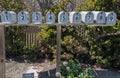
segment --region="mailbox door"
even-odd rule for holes
[[[46,23],[49,24],[54,24],[55,22],[55,16],[53,12],[48,12],[46,15]]]
[[[18,15],[18,24],[28,24],[29,22],[29,13],[27,12],[21,11],[23,12],[19,12]]]
[[[9,12],[10,11],[3,11],[1,17],[1,19],[2,23],[11,24],[12,23],[11,18],[12,20],[11,15]]]
[[[58,16],[58,22],[62,24],[67,24],[68,22],[68,13],[64,12],[60,12]]]
[[[117,15],[113,12],[106,13],[107,17],[106,16],[107,19],[106,23],[107,25],[111,25],[116,24]]]
[[[104,24],[105,22],[105,18],[106,16],[104,12],[100,12],[99,14],[98,12],[96,23],[100,24]]]
[[[84,23],[89,24],[93,24],[94,20],[94,14],[91,12],[89,12],[87,13],[85,19],[86,17],[86,22]]]
[[[73,16],[73,23],[79,24],[80,22],[81,24],[81,14],[79,13],[75,13]]]
[[[34,12],[32,15],[32,22],[35,24],[41,24],[42,22],[42,13],[40,12]]]

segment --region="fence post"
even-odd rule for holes
[[[61,25],[57,25],[57,47],[56,60],[56,72],[60,72],[60,68],[61,60]]]
[[[5,28],[2,24],[2,26],[0,26],[0,78],[5,78],[5,42],[4,29]]]

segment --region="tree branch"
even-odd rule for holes
[[[113,36],[120,37],[120,30],[119,32],[113,33],[108,33],[101,35],[98,36],[98,39],[104,39],[104,38]]]

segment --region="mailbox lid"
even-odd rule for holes
[[[69,15],[69,19],[70,23],[80,24],[81,22],[81,13],[80,12],[72,11],[74,12],[70,12]]]
[[[30,19],[29,14],[29,12],[25,11],[20,11],[18,14],[18,24],[28,24]]]
[[[47,11],[46,18],[46,23],[49,24],[54,24],[55,22],[55,14],[53,12],[49,11],[48,13]]]
[[[63,11],[61,11],[60,13],[59,11],[58,18],[58,23],[63,24],[68,24],[68,13]]]
[[[112,25],[116,24],[117,18],[117,14],[114,12],[105,12],[106,14],[106,25]]]
[[[101,24],[105,24],[106,17],[106,13],[103,11],[93,11],[94,17],[95,24],[96,23]]]
[[[94,15],[92,11],[83,11],[81,12],[82,18],[82,22],[86,24],[93,24],[94,22]]]
[[[39,11],[35,12],[33,12],[32,17],[32,23],[37,24],[41,24],[42,22],[42,13]]]

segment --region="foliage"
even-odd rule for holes
[[[63,65],[61,67],[61,73],[62,77],[60,78],[93,78],[93,75],[89,73],[92,71],[90,67],[86,68],[83,67],[78,60],[74,60],[70,59],[72,60],[68,60],[68,64],[65,65],[63,62]]]
[[[41,44],[39,46],[39,50],[42,54],[43,56],[47,58],[53,60],[51,59],[55,58],[56,50],[56,26],[45,26],[38,28],[40,29],[40,33],[39,31],[37,35],[37,39],[38,39],[42,42],[38,43]]]
[[[24,2],[20,0],[0,0],[1,11],[2,10],[11,10],[17,12],[23,9],[25,6]]]

